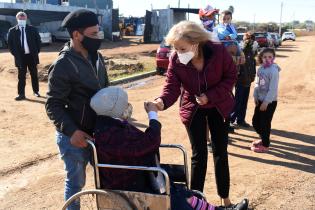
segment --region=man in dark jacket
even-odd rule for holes
[[[231,123],[233,123],[236,121],[237,125],[243,127],[248,127],[250,126],[245,120],[246,113],[251,83],[254,81],[256,73],[256,63],[255,58],[257,51],[255,47],[255,35],[249,33],[245,33],[243,43],[243,51],[245,55],[246,61],[244,65],[240,65],[240,71],[238,77],[237,83],[235,89],[235,97],[236,103],[230,119]]]
[[[90,156],[87,146],[86,138],[91,138],[95,124],[96,115],[89,105],[91,97],[100,89],[109,85],[109,83],[102,55],[97,52],[101,44],[101,40],[99,37],[99,29],[97,16],[92,12],[88,10],[78,10],[69,14],[63,21],[62,26],[68,29],[71,39],[70,43],[67,43],[60,53],[58,58],[49,69],[48,88],[46,107],[47,114],[56,127],[57,132],[56,136],[61,156],[64,161],[67,174],[65,185],[65,198],[66,200],[76,193],[80,191],[85,184],[85,169]],[[79,203],[69,208],[71,209],[79,209]]]
[[[39,64],[39,59],[38,55],[40,51],[41,40],[37,29],[31,26],[26,24],[27,19],[27,15],[23,12],[18,12],[16,17],[18,24],[10,29],[8,35],[8,46],[11,53],[14,57],[15,61],[15,65],[18,69],[18,95],[14,100],[25,100],[25,95],[26,73],[28,68],[31,76],[32,86],[35,97],[40,97],[39,90],[39,85],[37,71],[37,64]]]

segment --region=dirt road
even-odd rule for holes
[[[284,42],[282,47],[277,51],[278,56],[276,62],[281,66],[279,102],[273,122],[271,140],[271,151],[267,154],[255,154],[249,150],[250,143],[258,137],[251,129],[247,130],[237,129],[235,134],[230,135],[229,158],[231,177],[231,184],[230,197],[235,203],[244,197],[249,198],[251,207],[259,210],[284,209],[315,210],[315,72],[315,63],[314,59],[315,45],[315,37],[301,37],[295,42]],[[37,99],[30,96],[28,100],[16,103],[13,99],[16,93],[16,76],[3,70],[0,74],[1,93],[0,103],[0,209],[60,209],[63,203],[63,182],[64,178],[63,163],[58,157],[58,151],[55,143],[53,126],[47,119],[44,108],[45,98]],[[165,78],[161,77],[154,77],[147,80],[141,85],[128,90],[130,97],[130,101],[134,106],[134,114],[135,122],[142,130],[147,124],[147,118],[143,108],[143,101],[152,99],[159,95]],[[178,117],[178,104],[166,111],[159,113],[162,128],[163,143],[172,143],[183,144],[190,153],[190,146],[185,130]],[[210,202],[220,204],[220,200],[216,194],[212,158],[210,153],[209,158],[205,193]],[[179,161],[176,154],[166,152],[162,154],[162,159],[174,162]],[[87,188],[92,188],[93,179],[91,167],[88,168]],[[247,118],[249,123],[253,114],[253,102],[250,98]],[[0,65],[5,65],[9,58],[4,59],[1,53]],[[47,83],[41,83],[41,92],[46,91]],[[26,93],[31,93],[30,85],[28,81]]]

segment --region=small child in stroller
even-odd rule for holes
[[[111,87],[102,89],[93,96],[90,103],[92,109],[96,112],[97,116],[96,124],[94,132],[95,144],[97,151],[99,162],[108,164],[146,166],[156,166],[156,159],[161,141],[161,123],[158,121],[157,108],[152,102],[145,102],[144,107],[148,115],[149,121],[149,127],[143,132],[127,121],[131,119],[132,111],[132,106],[128,102],[128,96],[126,91],[119,87]],[[101,187],[105,189],[124,190],[142,192],[154,192],[150,183],[147,172],[137,171],[133,171],[118,169],[100,169]],[[209,210],[246,210],[249,202],[245,199],[239,204],[228,207],[218,207],[207,202],[195,196],[194,192],[183,188],[179,188],[172,184],[171,191],[171,210],[188,210],[200,209]]]

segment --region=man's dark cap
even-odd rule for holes
[[[99,24],[97,16],[95,13],[89,10],[85,9],[79,9],[68,14],[64,19],[61,25],[62,27],[70,29],[76,29],[85,28],[97,25]]]

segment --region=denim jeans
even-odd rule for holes
[[[70,137],[67,136],[57,131],[56,136],[57,143],[60,151],[61,158],[64,162],[65,169],[66,173],[65,185],[64,198],[66,200],[70,198],[73,195],[82,190],[85,184],[86,174],[86,166],[90,159],[90,152],[88,148],[83,148],[85,149],[75,147],[71,145],[70,141]],[[66,209],[69,210],[80,210],[80,204],[78,200]]]

